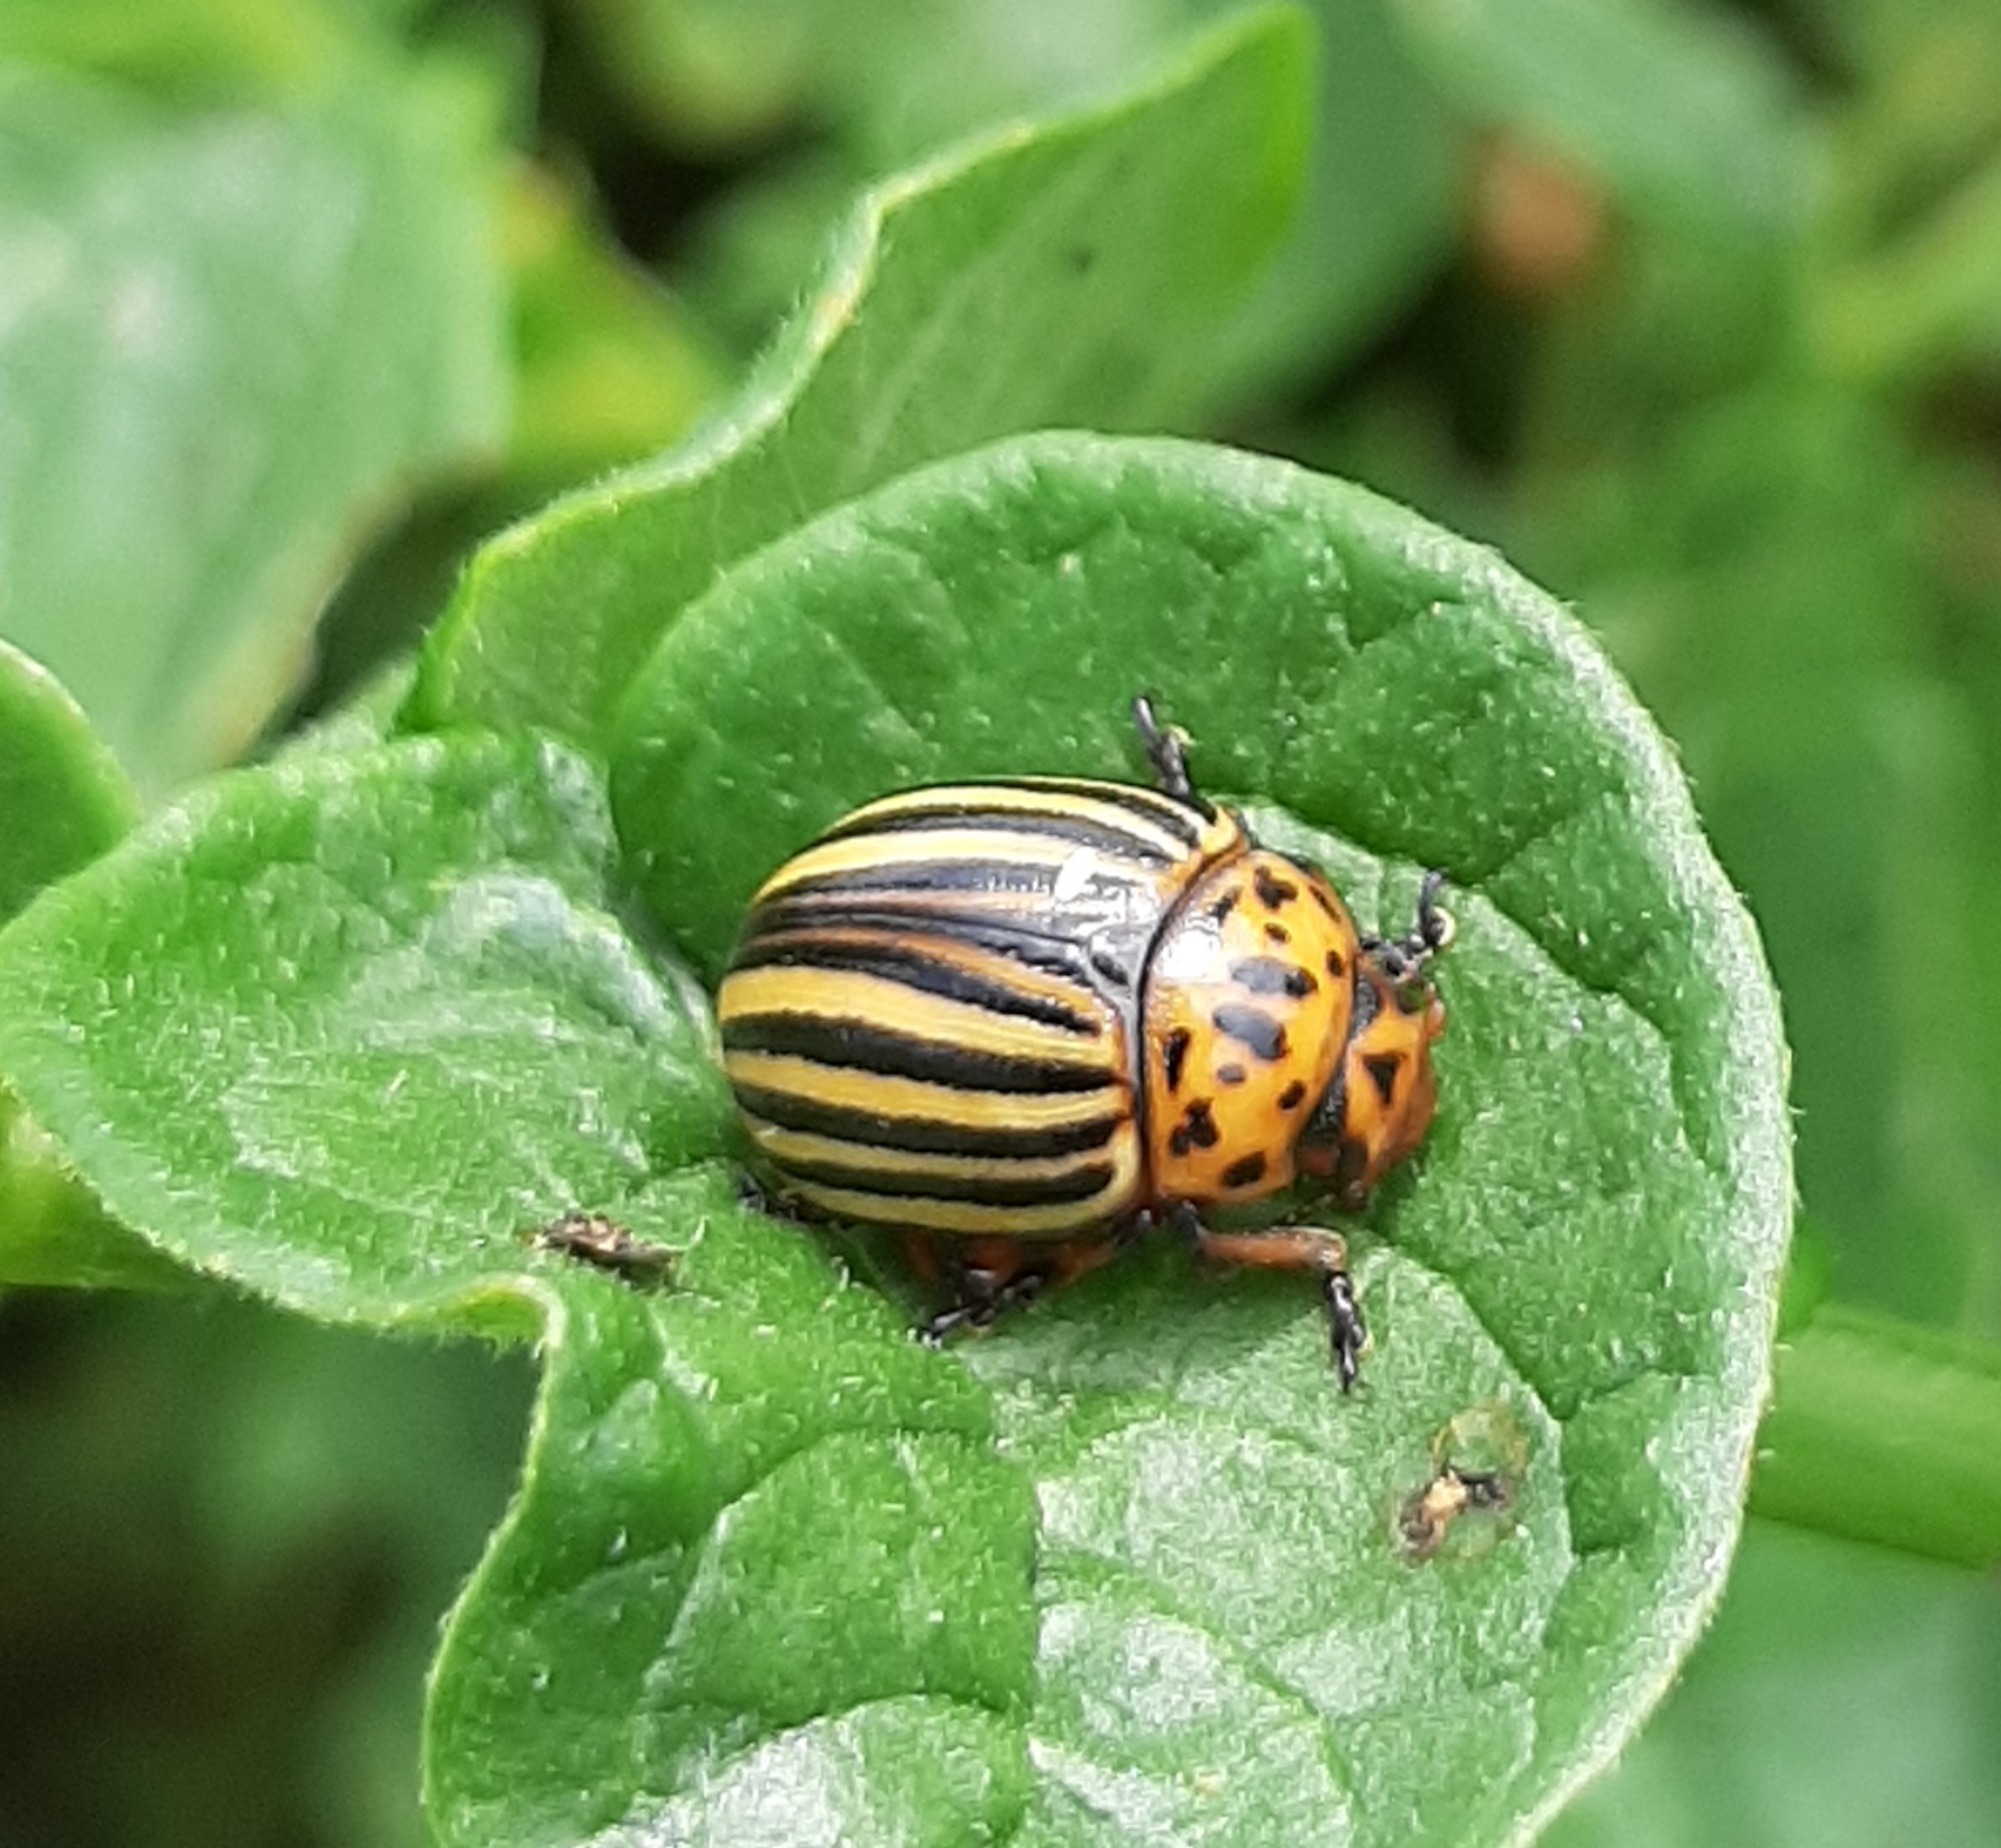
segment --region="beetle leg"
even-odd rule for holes
[[[1035,1299],[1048,1286],[1048,1275],[1038,1269],[1023,1269],[1004,1279],[982,1265],[961,1266],[958,1275],[960,1293],[955,1301],[929,1318],[920,1328],[920,1338],[934,1347],[965,1328],[988,1328],[1000,1316]]]
[[[1367,1329],[1347,1264],[1347,1246],[1339,1234],[1317,1228],[1287,1227],[1241,1232],[1211,1230],[1198,1224],[1193,1231],[1197,1250],[1208,1259],[1239,1265],[1312,1270],[1321,1274],[1333,1360],[1343,1393],[1351,1391],[1358,1377],[1360,1356],[1368,1341]]]
[[[1209,813],[1211,807],[1195,790],[1186,762],[1186,735],[1177,727],[1160,725],[1151,700],[1146,694],[1138,694],[1132,702],[1132,716],[1159,786],[1164,794]]]
[[[1343,1268],[1326,1272],[1322,1286],[1328,1314],[1332,1355],[1343,1394],[1351,1393],[1359,1377],[1359,1358],[1369,1338],[1350,1272]]]
[[[934,1283],[946,1282],[953,1299],[921,1327],[922,1338],[934,1344],[962,1329],[984,1329],[1006,1313],[1113,1260],[1127,1242],[1115,1236],[1050,1242],[1016,1241],[998,1238],[934,1239],[913,1233],[905,1242],[916,1270]]]
[[[1393,984],[1421,980],[1431,959],[1449,948],[1457,932],[1453,915],[1436,902],[1446,876],[1434,868],[1421,877],[1414,928],[1402,938],[1388,938],[1364,932],[1360,940],[1364,956],[1378,965]]]

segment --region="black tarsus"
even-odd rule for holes
[[[1196,792],[1187,765],[1185,735],[1177,728],[1159,724],[1151,697],[1142,693],[1134,696],[1131,707],[1133,720],[1161,791],[1172,799],[1188,804],[1207,817],[1213,817],[1214,807]]]
[[[1422,877],[1418,894],[1415,922],[1410,932],[1398,939],[1363,936],[1362,946],[1393,983],[1408,983],[1420,980],[1429,961],[1447,947],[1453,936],[1454,924],[1450,914],[1437,904],[1438,895],[1445,883],[1445,874],[1439,869],[1428,869]]]
[[[1435,953],[1444,948],[1451,935],[1452,919],[1437,907],[1437,897],[1445,882],[1445,875],[1440,869],[1429,869],[1423,876],[1418,894],[1415,938],[1427,953]]]
[[[1325,1272],[1323,1290],[1329,1319],[1331,1347],[1342,1393],[1351,1393],[1359,1376],[1359,1359],[1367,1340],[1367,1330],[1350,1273],[1343,1268]]]
[[[918,1332],[927,1345],[936,1346],[964,1328],[986,1328],[1005,1313],[1033,1301],[1048,1286],[1047,1274],[1033,1269],[1021,1270],[1003,1282],[996,1282],[992,1272],[976,1266],[960,1266],[957,1272],[958,1295],[953,1302],[927,1319]]]

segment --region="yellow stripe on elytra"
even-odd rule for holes
[[[731,1083],[894,1120],[914,1120],[977,1128],[1048,1129],[1091,1121],[1128,1106],[1128,1095],[1122,1072],[1107,1071],[1107,1084],[1089,1091],[1046,1094],[1022,1094],[961,1089],[927,1081],[827,1065],[795,1055],[731,1050],[726,1055],[726,1067]]]
[[[1135,1127],[1124,1122],[1098,1147],[1052,1157],[1018,1157],[922,1152],[888,1148],[877,1144],[782,1128],[746,1111],[749,1128],[761,1151],[779,1166],[798,1163],[863,1163],[882,1175],[934,1177],[948,1190],[956,1182],[990,1179],[1026,1180],[1059,1178],[1099,1164],[1111,1163],[1118,1172],[1130,1167],[1136,1153]]]
[[[948,1234],[1060,1239],[1122,1217],[1136,1201],[1135,1171],[1118,1172],[1102,1191],[1083,1201],[1035,1206],[993,1206],[922,1196],[886,1195],[787,1178],[786,1189],[835,1216],[869,1224],[916,1227]]]
[[[1045,1022],[993,1012],[982,1006],[912,989],[893,979],[851,971],[775,964],[736,970],[728,976],[718,997],[718,1017],[725,1029],[734,1020],[754,1015],[793,1014],[829,1022],[847,1021],[956,1049],[1111,1071],[1106,1054],[1119,1049],[1103,1035],[1087,1036]]]

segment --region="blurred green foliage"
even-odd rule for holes
[[[1497,546],[1577,604],[1679,742],[1719,853],[1764,925],[1795,1045],[1800,1185],[1834,1297],[1969,1342],[2001,1331],[2001,450],[2001,11],[1973,0],[1317,0],[1323,36],[1314,174],[1288,252],[1214,358],[1201,427],[1356,477]],[[854,188],[961,131],[1125,77],[1217,4],[1186,0],[557,0],[493,7],[414,0],[12,0],[0,26],[0,630],[58,669],[149,794],[330,703],[437,614],[469,540],[557,489],[677,440],[722,392],[798,292]],[[413,1841],[413,1735],[431,1626],[507,1495],[529,1395],[525,1363],[330,1334],[204,1291],[199,1301],[0,1300],[0,1832],[18,1844]],[[1648,1734],[1551,1836],[1565,1847],[1992,1839],[2001,1831],[2001,1603],[1991,1578],[1757,1520],[1717,1629]],[[68,315],[97,343],[58,366],[48,330]]]

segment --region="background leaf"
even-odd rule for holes
[[[919,8],[886,0],[799,0],[771,9],[724,0],[571,0],[606,80],[662,138],[704,147],[783,136],[789,156],[730,191],[702,217],[696,246],[682,266],[696,297],[740,343],[755,346],[808,283],[829,229],[853,190],[980,126],[1073,103],[1163,52],[1199,20],[1232,10],[1237,0],[1104,0],[1082,12],[1064,0],[935,0]],[[1310,0],[1318,47],[1311,147],[1299,213],[1258,292],[1208,349],[1202,404],[1226,409],[1314,381],[1367,339],[1447,261],[1454,233],[1462,136],[1424,77],[1388,0]]]
[[[728,416],[689,446],[556,505],[483,549],[427,654],[415,710],[424,722],[543,723],[584,742],[601,742],[613,708],[654,638],[724,565],[794,523],[922,460],[1059,415],[1113,425],[1150,422],[1182,390],[1197,347],[1268,256],[1295,196],[1304,132],[1304,34],[1296,12],[1259,7],[1239,16],[1121,101],[1071,118],[1016,129],[893,181],[862,203],[817,298],[804,309]]]
[[[2001,1830],[2001,1779],[1988,1718],[2001,1700],[2001,1606],[1981,1579],[1937,1564],[1752,1519],[1716,1623],[1678,1686],[1614,1775],[1583,1794],[1543,1838],[1547,1848],[1704,1848],[1723,1841],[1792,1848],[1904,1838],[1907,1831],[1941,1841],[1977,1843]]]
[[[364,66],[297,109],[180,116],[105,87],[27,65],[0,68],[0,405],[13,437],[0,458],[0,548],[7,560],[0,625],[58,672],[149,794],[243,749],[299,674],[311,618],[360,526],[417,472],[464,459],[498,440],[505,403],[500,312],[490,218],[490,114],[483,94],[443,67],[382,81]]]
[[[0,642],[0,843],[0,922],[12,916],[39,890],[103,852],[124,833],[136,815],[136,799],[120,768],[73,701],[44,668]],[[95,1286],[178,1282],[178,1272],[105,1217],[71,1177],[60,1155],[11,1097],[0,1089],[0,1283],[61,1282]]]
[[[1478,113],[1512,126],[1584,162],[1635,208],[1689,226],[1707,225],[1742,238],[1768,237],[1797,223],[1814,176],[1812,134],[1790,78],[1750,26],[1673,0],[1395,0],[1398,15],[1431,68]]]
[[[35,892],[109,848],[136,816],[136,800],[119,766],[82,713],[53,677],[28,657],[0,641],[0,842],[0,923],[13,916]]]
[[[472,1564],[511,1490],[535,1376],[530,1358],[464,1342],[447,1347],[316,1325],[218,1287],[171,1296],[18,1290],[7,1297],[0,1355],[0,1451],[7,1463],[7,1570],[0,1602],[0,1709],[10,1725],[0,1831],[14,1845],[144,1843],[162,1848],[228,1839],[424,1848],[412,1750],[439,1612]],[[86,1793],[75,1782],[78,1751],[95,1766]]]

